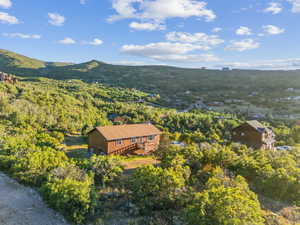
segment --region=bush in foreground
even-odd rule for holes
[[[195,194],[193,202],[186,208],[185,219],[189,225],[216,225],[220,224],[227,225],[263,225],[264,221],[262,211],[259,203],[255,194],[249,190],[248,186],[244,178],[238,176],[234,179],[227,178],[221,169],[216,169],[212,177],[208,181],[204,191]]]

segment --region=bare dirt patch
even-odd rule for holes
[[[31,188],[25,187],[19,184],[2,173],[0,173],[0,224],[3,225],[69,225],[62,216],[47,207],[37,192]]]

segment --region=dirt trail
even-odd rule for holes
[[[0,173],[0,224],[3,225],[69,225],[65,221],[63,217],[47,207],[37,192],[30,188],[22,186],[2,173]]]

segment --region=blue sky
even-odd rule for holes
[[[42,0],[0,0],[0,48],[11,50],[31,57],[49,61],[84,62],[94,59],[116,64],[140,65],[149,64],[163,64],[184,67],[200,67],[205,66],[213,68],[227,66],[238,68],[280,69],[295,69],[300,68],[300,31],[299,27],[300,13],[300,0],[234,0],[230,1],[212,0]]]

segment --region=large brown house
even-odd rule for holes
[[[233,129],[232,136],[232,141],[247,145],[249,147],[256,149],[270,149],[268,150],[274,149],[275,139],[275,135],[273,131],[270,128],[266,127],[259,122],[255,120],[251,121],[248,121],[241,125]]]
[[[154,125],[148,123],[146,124],[134,124],[126,125],[104,126],[97,127],[88,133],[88,146],[91,151],[97,154],[106,154],[108,155],[115,154],[119,155],[136,153],[141,154],[147,154],[156,150],[159,144],[161,131],[157,129]]]

